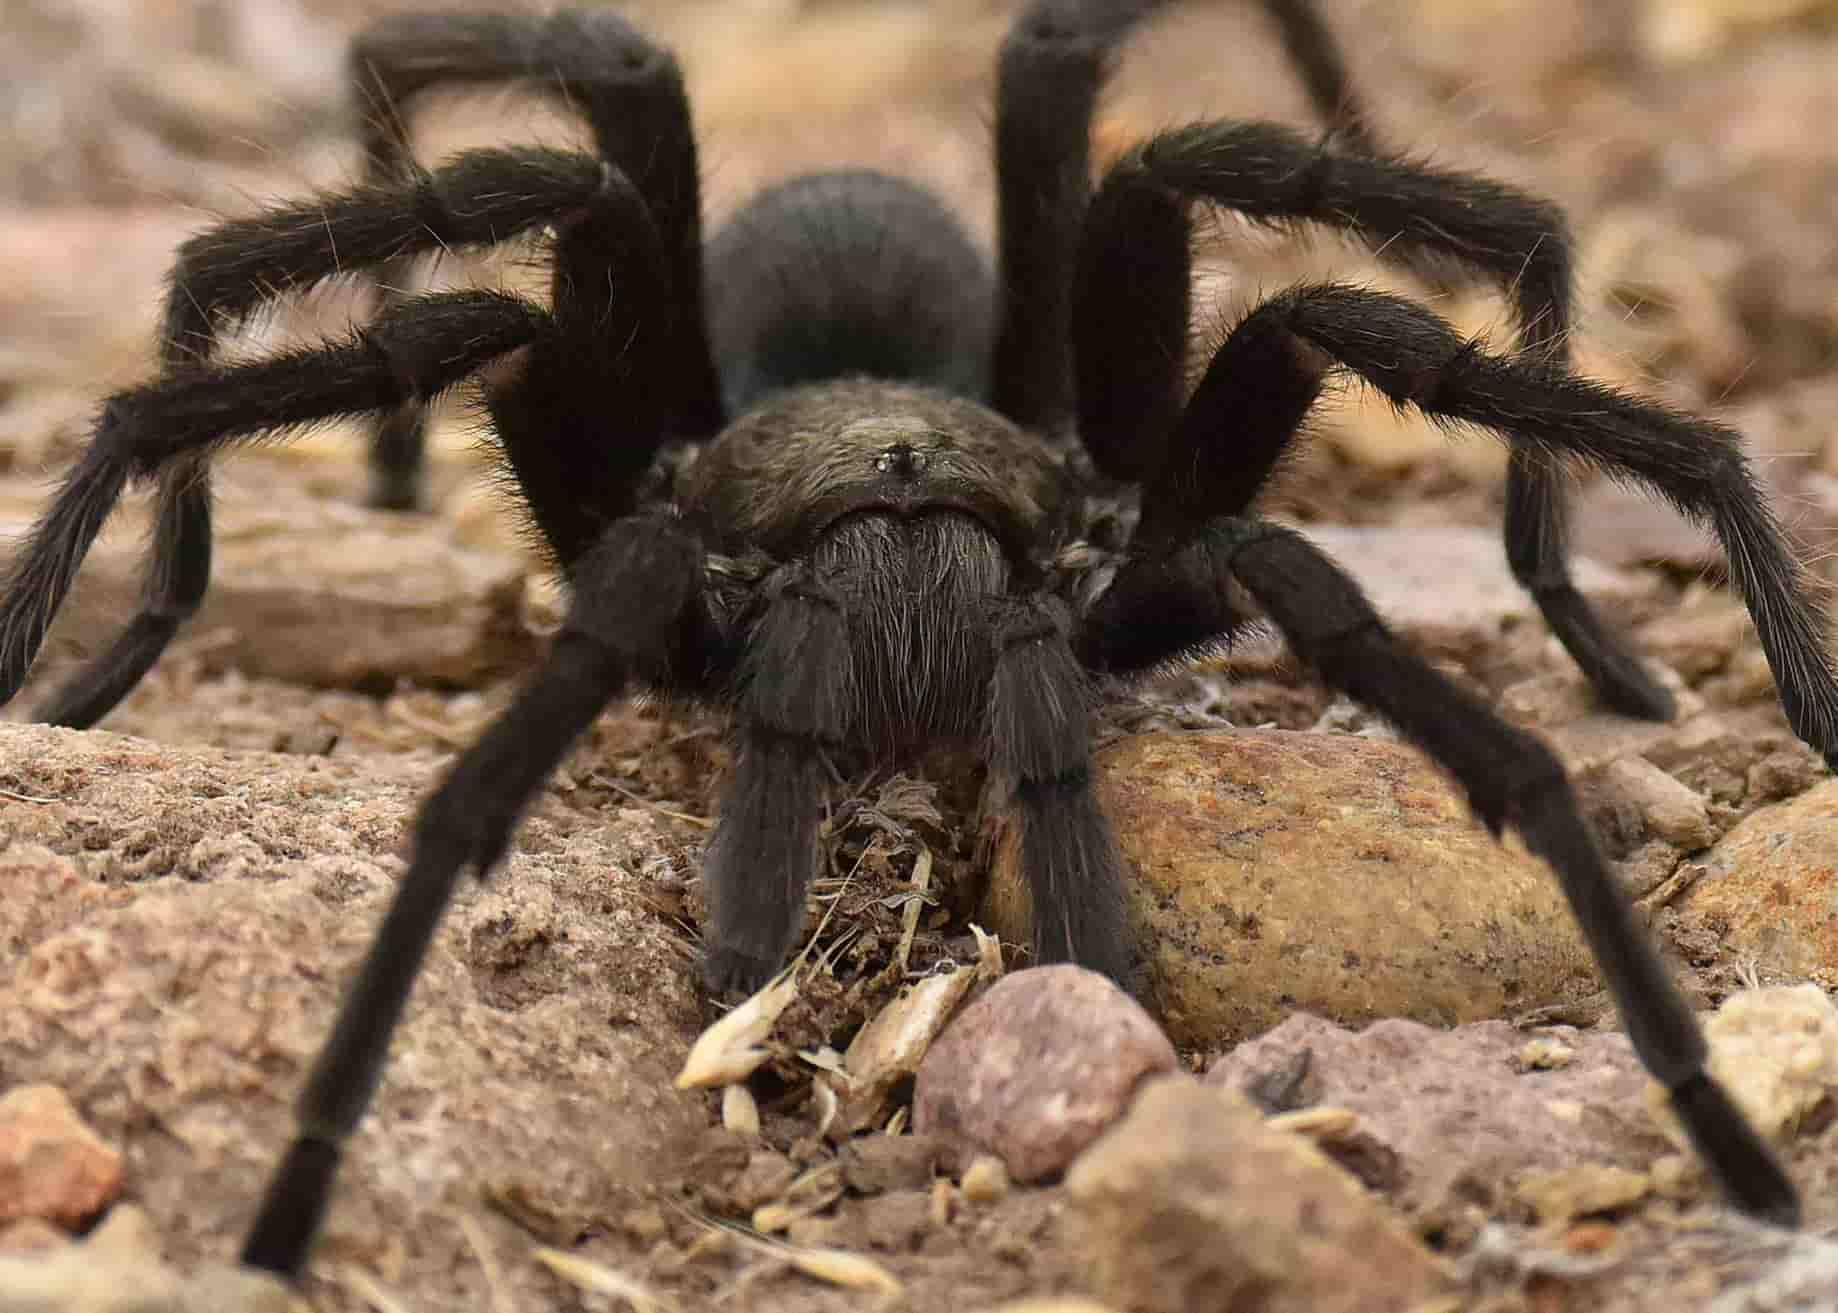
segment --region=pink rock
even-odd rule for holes
[[[1480,1022],[1445,1031],[1406,1020],[1386,1020],[1354,1032],[1305,1013],[1224,1055],[1208,1071],[1205,1082],[1270,1096],[1289,1083],[1295,1106],[1327,1105],[1357,1113],[1360,1133],[1396,1157],[1388,1179],[1370,1180],[1411,1208],[1438,1207],[1452,1196],[1494,1198],[1517,1174],[1598,1162],[1640,1168],[1668,1149],[1644,1111],[1646,1077],[1623,1034],[1578,1033],[1567,1026],[1544,1031],[1571,1050],[1566,1064],[1553,1070],[1527,1070],[1521,1056],[1532,1036],[1503,1021]]]
[[[1138,1084],[1148,1075],[1175,1070],[1178,1059],[1172,1044],[1144,1009],[1107,978],[1073,965],[1055,965],[1026,970],[1007,976],[961,1014],[930,1049],[917,1077],[914,1105],[914,1131],[937,1134],[964,1149],[982,1150],[1001,1156],[1014,1180],[1026,1183],[1054,1177],[1122,1113]]]

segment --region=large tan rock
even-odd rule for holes
[[[1171,1076],[1147,1084],[1126,1117],[1079,1159],[1067,1174],[1068,1224],[1098,1296],[1134,1313],[1304,1313],[1403,1313],[1449,1291],[1450,1283],[1436,1260],[1400,1219],[1302,1136],[1268,1127],[1248,1099],[1232,1090],[1204,1086],[1189,1077]]]
[[[1397,1015],[1443,1026],[1498,1016],[1595,988],[1594,970],[1549,868],[1514,846],[1494,842],[1452,787],[1410,746],[1349,736],[1262,731],[1224,734],[1146,735],[1120,741],[1097,754],[1099,787],[1133,871],[1132,918],[1151,977],[1153,1000],[1177,1046],[1218,1046],[1259,1034],[1298,1009],[1354,1024]],[[1029,942],[1031,918],[1016,861],[1017,834],[1003,832],[982,916],[1005,938]]]

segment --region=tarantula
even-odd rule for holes
[[[1122,858],[1090,787],[1088,681],[1154,671],[1267,618],[1328,685],[1376,708],[1450,773],[1491,832],[1512,824],[1561,879],[1637,1048],[1737,1205],[1767,1219],[1797,1219],[1794,1187],[1706,1069],[1696,1021],[1628,913],[1552,752],[1437,673],[1390,633],[1351,579],[1300,535],[1251,511],[1332,372],[1347,371],[1403,407],[1489,431],[1511,445],[1505,540],[1514,572],[1611,707],[1664,718],[1673,704],[1569,582],[1560,477],[1571,459],[1652,489],[1720,537],[1798,733],[1831,759],[1838,750],[1838,682],[1820,640],[1824,621],[1730,431],[1580,378],[1569,369],[1570,241],[1555,209],[1499,182],[1411,162],[1379,149],[1326,32],[1303,0],[1265,0],[1332,133],[1318,141],[1264,122],[1206,122],[1153,135],[1090,182],[1089,120],[1113,53],[1152,0],[1035,0],[1001,47],[995,123],[1000,246],[994,274],[957,220],[924,190],[872,171],[805,176],[764,191],[703,246],[695,140],[673,57],[612,13],[399,15],[357,40],[351,69],[372,114],[366,182],[347,191],[224,223],[184,244],[171,279],[159,379],[108,398],[89,444],[18,554],[0,609],[0,697],[17,691],[86,551],[130,479],[157,486],[157,522],[144,607],[117,644],[54,696],[47,719],[91,725],[146,672],[206,588],[210,543],[208,461],[219,450],[345,414],[374,417],[375,501],[414,503],[425,403],[475,375],[508,477],[572,589],[565,624],[515,703],[458,760],[418,813],[409,869],[298,1104],[299,1129],[243,1252],[250,1265],[292,1274],[305,1262],[344,1142],[366,1109],[420,962],[462,871],[493,868],[542,780],[612,698],[638,684],[731,707],[739,747],[706,863],[706,980],[715,991],[751,988],[779,968],[799,928],[832,754],[892,752],[942,738],[979,739],[1013,792],[1038,928],[1034,954],[1131,979]],[[1189,391],[1190,219],[1204,205],[1272,223],[1325,223],[1401,257],[1450,260],[1506,288],[1524,337],[1516,354],[1493,354],[1409,300],[1333,283],[1285,289],[1227,333]],[[212,359],[220,332],[287,291],[359,269],[390,285],[421,252],[491,243],[550,229],[552,303],[495,292],[385,293],[379,315],[344,339],[243,364]],[[430,173],[413,164],[402,114],[425,89],[514,78],[549,88],[586,114],[598,151],[476,150]],[[1099,528],[1121,502],[1125,530]]]

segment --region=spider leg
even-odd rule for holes
[[[1824,612],[1751,473],[1737,433],[1574,375],[1553,362],[1487,354],[1428,310],[1401,298],[1340,285],[1293,288],[1256,309],[1228,336],[1152,468],[1137,471],[1145,490],[1140,539],[1150,549],[1183,538],[1214,514],[1242,514],[1262,475],[1280,459],[1325,372],[1338,366],[1352,372],[1401,406],[1409,405],[1437,420],[1476,425],[1511,443],[1514,450],[1554,466],[1569,458],[1588,462],[1615,478],[1640,482],[1716,533],[1728,557],[1731,574],[1753,617],[1789,722],[1797,734],[1832,762],[1838,759],[1838,678],[1823,644]],[[1220,450],[1221,433],[1243,435],[1244,452]]]
[[[1583,819],[1559,761],[1538,739],[1507,724],[1394,638],[1352,580],[1300,534],[1256,519],[1227,514],[1208,520],[1179,552],[1188,559],[1183,575],[1197,588],[1218,590],[1230,579],[1250,591],[1298,654],[1331,686],[1378,710],[1456,779],[1478,816],[1496,835],[1510,822],[1531,850],[1552,866],[1613,993],[1631,1041],[1646,1067],[1664,1087],[1698,1151],[1736,1205],[1755,1216],[1790,1226],[1799,1216],[1795,1189],[1765,1144],[1705,1068],[1706,1046],[1696,1021],[1626,904]],[[1171,572],[1151,560],[1125,567],[1113,586],[1107,617],[1093,621],[1100,627],[1141,608],[1134,592],[1167,587]],[[1101,647],[1104,640],[1084,635],[1084,647]]]
[[[119,392],[105,402],[92,439],[19,551],[0,597],[0,704],[19,689],[79,567],[130,478],[152,476],[175,467],[191,475],[220,448],[337,417],[389,409],[410,397],[432,397],[458,383],[482,365],[541,336],[549,318],[537,307],[503,294],[469,291],[410,302],[345,340],[248,364],[187,366],[157,381]],[[106,711],[154,661],[203,592],[210,551],[208,502],[174,478],[163,483],[147,593],[141,613],[108,653],[57,694],[52,705],[53,723],[85,726]],[[191,515],[195,503],[204,506],[202,519]]]
[[[1365,290],[1328,285],[1293,289],[1256,312],[1376,387],[1396,404],[1412,406],[1435,419],[1477,425],[1511,442],[1515,450],[1552,468],[1576,458],[1622,480],[1636,480],[1657,492],[1684,514],[1714,531],[1728,557],[1730,573],[1753,618],[1791,727],[1830,762],[1838,762],[1838,677],[1824,645],[1825,613],[1751,471],[1738,433],[1570,373],[1553,362],[1491,355],[1459,337],[1436,315],[1407,300]]]
[[[582,153],[523,147],[467,151],[435,170],[280,206],[218,225],[183,242],[170,277],[161,338],[161,360],[168,369],[211,358],[221,333],[284,294],[305,291],[319,283],[421,253],[501,243],[593,206],[619,170]]]
[[[1007,600],[995,626],[996,659],[987,710],[992,765],[1007,779],[1020,820],[1022,868],[1027,877],[1033,908],[1036,962],[1078,962],[1131,989],[1136,966],[1126,912],[1126,865],[1109,823],[1091,787],[1089,688],[1069,640],[1070,622],[1061,603],[1045,597]]]
[[[1138,21],[1158,6],[1158,0],[1036,0],[1012,25],[999,53],[995,134],[1001,309],[993,362],[992,407],[1024,428],[1051,433],[1063,430],[1073,416],[1067,299],[1090,182],[1090,127],[1097,96],[1117,50]]]
[[[593,543],[609,520],[634,509],[647,471],[678,416],[671,393],[659,385],[677,366],[680,291],[672,284],[663,239],[639,190],[614,169],[592,206],[570,214],[554,238],[552,256],[551,332],[487,379],[484,394],[494,433],[542,539],[565,569]]]
[[[459,759],[417,815],[410,866],[341,1008],[333,1033],[320,1052],[296,1107],[297,1135],[275,1173],[241,1255],[243,1264],[291,1277],[303,1269],[326,1207],[343,1145],[366,1112],[383,1072],[388,1046],[436,929],[465,869],[484,875],[504,856],[523,811],[554,767],[605,706],[633,680],[677,685],[695,676],[690,662],[707,641],[707,620],[702,604],[703,553],[698,541],[673,518],[653,515],[616,520],[576,564],[569,616],[546,661],[510,708]]]
[[[423,93],[443,87],[512,83],[553,97],[586,118],[600,155],[628,175],[644,199],[665,242],[677,303],[666,367],[649,386],[674,398],[673,431],[698,436],[716,431],[722,418],[703,320],[701,241],[696,149],[680,71],[672,55],[611,11],[560,11],[550,15],[450,13],[403,13],[382,18],[354,39],[348,63],[355,101],[365,111],[362,134],[367,181],[380,184],[414,176],[408,117]],[[425,414],[421,406],[408,406],[379,420],[372,447],[372,504],[405,509],[415,505],[420,478]],[[406,255],[379,268],[376,277],[381,308],[404,296],[414,258]]]
[[[1278,27],[1286,54],[1300,74],[1314,109],[1344,143],[1374,154],[1379,147],[1370,130],[1369,119],[1352,87],[1342,52],[1311,0],[1264,0],[1264,6]]]
[[[1100,471],[1124,479],[1153,468],[1178,406],[1188,299],[1170,290],[1189,265],[1185,240],[1187,203],[1200,199],[1266,223],[1318,222],[1361,237],[1393,259],[1443,258],[1499,281],[1510,296],[1529,358],[1567,364],[1571,304],[1571,239],[1557,208],[1489,179],[1370,153],[1341,151],[1273,124],[1217,122],[1162,133],[1127,155],[1106,176],[1091,204],[1074,287],[1072,326],[1080,432]],[[1625,643],[1611,633],[1573,585],[1568,569],[1560,466],[1516,449],[1509,463],[1505,536],[1509,563],[1550,626],[1612,707],[1626,714],[1665,720],[1675,710],[1672,697],[1647,674]]]
[[[108,651],[52,699],[51,722],[81,727],[98,720],[144,675],[205,593],[210,567],[209,453],[222,442],[345,414],[392,412],[435,396],[483,363],[520,345],[549,343],[529,362],[539,388],[504,386],[487,395],[535,516],[565,564],[630,497],[635,457],[641,470],[659,442],[650,387],[626,388],[630,403],[616,420],[583,418],[599,388],[634,371],[657,378],[657,333],[638,334],[635,319],[669,323],[659,239],[642,198],[619,170],[582,155],[520,150],[474,152],[411,185],[379,187],[230,223],[185,243],[174,278],[168,325],[189,316],[194,330],[167,339],[167,377],[109,399],[90,448],[69,475],[14,566],[0,611],[0,703],[16,692],[90,544],[131,475],[158,479],[156,530],[142,613]],[[311,351],[228,369],[207,363],[217,321],[245,315],[277,287],[301,287],[335,274],[341,257],[364,266],[434,241],[481,243],[552,220],[562,225],[555,252],[556,312],[552,318],[516,299],[482,292],[404,302],[341,346],[316,370]],[[642,443],[606,443],[622,423],[639,425]],[[371,400],[392,378],[399,384],[388,402]],[[200,349],[203,359],[190,362],[182,341]],[[336,390],[341,377],[353,391],[345,401]],[[589,505],[586,487],[606,496]]]
[[[802,925],[806,887],[819,860],[818,837],[828,776],[826,753],[843,745],[857,685],[843,599],[807,566],[783,566],[762,584],[763,606],[744,643],[738,701],[739,749],[722,797],[717,828],[705,854],[703,873],[710,909],[704,971],[712,993],[753,992],[780,968]]]

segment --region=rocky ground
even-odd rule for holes
[[[1577,492],[1578,578],[1680,693],[1676,723],[1643,725],[1603,713],[1508,576],[1499,542],[1501,449],[1481,435],[1439,433],[1349,391],[1272,503],[1350,566],[1404,635],[1565,758],[1615,868],[1716,1028],[1719,1058],[1806,1192],[1807,1230],[1771,1233],[1732,1215],[1668,1136],[1545,867],[1476,827],[1440,775],[1266,640],[1147,690],[1112,690],[1097,719],[1105,796],[1131,860],[1154,1018],[1088,977],[1027,971],[1005,827],[968,762],[849,780],[830,812],[806,969],[756,1010],[757,1034],[686,1059],[715,1013],[698,988],[699,862],[727,753],[720,723],[692,709],[635,702],[609,710],[538,801],[505,868],[460,895],[418,987],[375,1110],[356,1137],[302,1297],[312,1309],[763,1308],[1124,1310],[1812,1310],[1838,1302],[1837,1024],[1819,988],[1838,986],[1838,784],[1786,728],[1754,636],[1709,544],[1665,509],[1603,482]],[[482,478],[461,412],[438,440],[431,515],[364,511],[360,433],[343,428],[221,462],[217,569],[209,602],[147,681],[92,734],[26,724],[58,679],[113,632],[136,591],[144,506],[123,508],[0,737],[0,1309],[287,1306],[223,1273],[290,1127],[289,1105],[394,883],[416,798],[504,704],[556,619],[555,589]],[[1580,359],[1591,372],[1737,425],[1823,578],[1838,503],[1838,9],[1827,0],[1323,1],[1392,142],[1537,188],[1569,206],[1579,235]],[[175,242],[217,216],[352,178],[356,162],[336,91],[341,47],[374,0],[30,0],[13,8],[0,75],[0,529],[23,530],[103,393],[148,373],[161,278]],[[925,179],[989,231],[988,75],[1006,4],[730,0],[658,7],[644,18],[683,54],[717,216],[764,181],[815,165],[870,163]],[[1134,43],[1098,125],[1104,150],[1195,114],[1309,119],[1258,12],[1245,0],[1187,0]],[[1492,295],[1410,281],[1331,239],[1284,240],[1225,226],[1208,250],[1208,294],[1226,317],[1291,279],[1335,274],[1409,291],[1504,347],[1505,315]],[[429,117],[428,151],[508,136],[567,140],[563,117],[496,95]],[[251,333],[250,348],[341,325],[362,305],[337,289]],[[441,279],[521,279],[516,262],[448,263]]]

